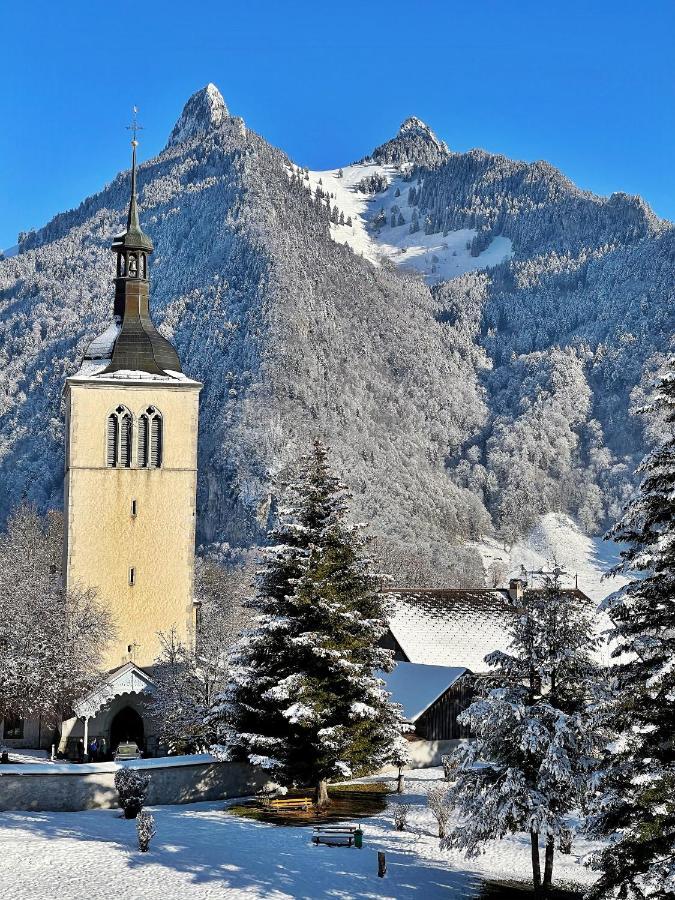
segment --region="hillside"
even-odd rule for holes
[[[480,151],[454,154],[420,120],[408,119],[398,134],[358,163],[327,173],[308,172],[231,116],[218,90],[210,85],[190,98],[163,152],[139,168],[141,222],[154,241],[151,296],[154,318],[178,348],[186,373],[203,381],[198,502],[200,539],[241,546],[259,542],[276,505],[272,485],[314,433],[323,436],[355,497],[356,514],[393,545],[412,546],[440,570],[475,578],[479,556],[469,543],[496,531],[510,542],[529,529],[540,513],[556,511],[573,514],[591,532],[615,514],[642,449],[642,430],[627,415],[631,393],[667,346],[673,330],[673,231],[638,199],[615,194],[607,200],[582,192],[546,163],[517,163]],[[123,221],[130,176],[126,171],[98,193],[33,233],[20,236],[19,254],[0,261],[0,497],[3,515],[24,497],[43,506],[60,502],[63,460],[62,380],[75,370],[88,342],[111,320],[113,264],[109,243]]]

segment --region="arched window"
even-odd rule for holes
[[[163,439],[163,422],[161,413],[153,405],[145,409],[139,418],[138,457],[138,466],[146,468],[160,468],[162,463]]]
[[[106,442],[107,467],[120,467],[127,468],[131,466],[132,456],[132,444],[133,420],[130,411],[123,406],[119,406],[107,417]]]

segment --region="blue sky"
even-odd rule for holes
[[[133,103],[141,108],[143,159],[160,151],[188,96],[211,80],[220,88],[230,109],[301,164],[323,169],[356,159],[393,134],[406,115],[418,115],[457,151],[478,146],[519,159],[548,159],[581,186],[603,194],[618,190],[642,194],[659,214],[675,219],[674,169],[675,165],[675,1],[637,3],[624,0],[513,0],[402,2],[287,2],[215,0],[125,2],[30,0],[3,4],[1,14],[0,247],[14,244],[18,230],[38,227],[97,190],[128,164],[126,125]]]

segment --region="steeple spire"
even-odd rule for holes
[[[131,196],[127,222],[127,231],[134,229],[140,232],[140,224],[138,215],[136,191],[136,149],[138,145],[137,134],[138,130],[143,130],[143,126],[139,125],[137,121],[138,108],[134,105],[132,123],[127,126],[127,130],[132,130],[132,140],[131,142],[132,150]]]
[[[114,316],[122,326],[113,348],[111,362],[104,372],[109,373],[122,370],[143,371],[153,374],[164,374],[168,371],[181,372],[180,362],[174,347],[158,333],[151,319],[149,307],[149,255],[154,251],[152,241],[143,231],[140,224],[137,197],[137,131],[141,129],[136,120],[137,110],[135,106],[133,121],[129,128],[132,132],[132,161],[130,197],[126,231],[116,236],[112,244],[112,249],[117,255],[117,275],[115,282]]]

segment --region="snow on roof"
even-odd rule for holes
[[[509,641],[507,629],[513,610],[509,607],[507,591],[483,589],[467,590],[427,590],[393,591],[393,611],[389,623],[391,631],[411,663],[419,663],[430,666],[460,666],[478,673],[489,670],[483,658],[494,650],[507,650]]]
[[[391,673],[380,673],[386,684],[387,690],[391,692],[393,701],[402,705],[406,720],[414,722],[450,687],[466,672],[467,668],[400,662]]]

